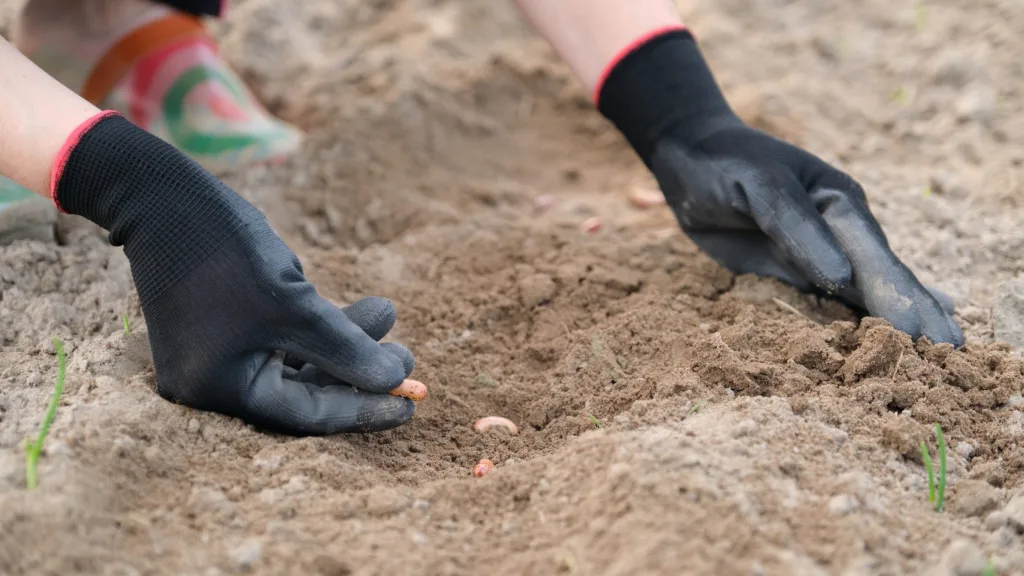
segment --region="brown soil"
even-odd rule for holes
[[[412,348],[431,394],[408,426],[381,434],[298,439],[262,434],[232,419],[169,404],[152,392],[152,373],[121,330],[120,313],[127,310],[138,335],[144,328],[123,256],[95,230],[72,219],[60,222],[61,246],[24,240],[0,251],[0,574],[639,574],[979,574],[990,557],[1001,574],[1024,574],[1024,366],[1006,345],[992,342],[991,310],[998,284],[1020,271],[1024,118],[1024,14],[1012,0],[903,2],[830,0],[679,2],[730,97],[746,119],[834,161],[862,181],[895,249],[926,281],[954,295],[970,343],[960,350],[911,341],[876,318],[860,321],[844,309],[764,279],[733,276],[694,249],[665,208],[640,211],[626,201],[630,187],[653,185],[640,164],[510,3],[427,0],[289,2],[246,0],[218,28],[226,54],[273,111],[311,131],[305,150],[287,164],[223,176],[269,213],[322,293],[340,304],[367,295],[388,295],[400,311],[393,337]],[[69,342],[68,384],[33,493],[24,488],[23,441],[38,427],[55,375],[52,335]],[[937,514],[928,502],[919,441],[935,449],[934,422],[941,423],[950,441],[948,510]],[[520,424],[520,435],[474,433],[472,422],[485,415],[503,415]],[[597,214],[606,224],[596,235],[581,234],[578,223]],[[474,479],[470,469],[484,456],[498,465],[487,477]],[[540,193],[558,198],[548,211],[533,208]]]

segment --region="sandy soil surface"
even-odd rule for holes
[[[311,132],[304,151],[288,163],[223,176],[268,213],[322,293],[340,304],[369,294],[391,297],[400,314],[392,337],[410,346],[432,394],[406,427],[380,434],[298,439],[263,434],[235,420],[170,404],[154,394],[152,374],[132,339],[121,336],[121,312],[128,312],[137,338],[145,334],[125,259],[96,230],[71,218],[60,221],[59,245],[25,241],[0,250],[0,574],[638,574],[981,574],[989,558],[1001,574],[1024,574],[1024,366],[1011,346],[994,341],[996,328],[1016,311],[1004,285],[1021,271],[1024,156],[1024,12],[1019,1],[733,0],[680,2],[731,100],[750,122],[811,149],[859,178],[894,246],[925,281],[954,295],[969,343],[961,350],[912,342],[886,325],[766,280],[732,275],[704,256],[680,233],[668,209],[638,210],[627,202],[631,187],[653,185],[643,167],[508,1],[401,0],[244,1],[216,28],[226,55],[273,111]],[[26,492],[22,446],[40,422],[56,374],[52,335],[63,337],[70,348],[67,390],[40,466],[40,488]],[[935,449],[934,422],[942,424],[950,440],[948,508],[939,514],[929,504],[919,441]],[[519,423],[520,435],[473,432],[475,418],[503,415]],[[485,478],[473,478],[470,468],[485,456],[498,466]],[[605,219],[598,234],[581,234],[577,225],[592,215]],[[557,202],[537,211],[535,197],[547,193]],[[0,2],[6,21],[18,2]]]

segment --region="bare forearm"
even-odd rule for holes
[[[519,6],[526,16],[569,65],[588,91],[593,91],[598,83],[605,68],[620,52],[644,34],[663,28],[682,25],[682,21],[671,0],[516,0]]]
[[[71,133],[81,124],[98,112],[96,108],[50,77],[19,52],[4,39],[0,38],[0,108],[0,173],[39,195],[49,197],[50,173],[54,159]]]

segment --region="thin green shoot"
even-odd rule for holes
[[[923,462],[928,475],[929,497],[929,502],[934,503],[936,512],[942,512],[944,507],[944,501],[947,477],[947,444],[940,425],[936,422],[935,427],[938,448],[937,455],[939,462],[939,470],[936,478],[933,462],[926,444],[922,441],[920,445]]]
[[[938,444],[939,470],[939,476],[937,480],[936,509],[937,513],[943,511],[947,474],[947,448],[945,438],[940,425],[936,422],[935,427]]]
[[[131,331],[127,314],[124,312],[122,312],[122,321],[125,335],[130,335]]]
[[[919,33],[923,31],[927,23],[928,15],[926,6],[924,0],[916,0],[914,3],[914,13],[915,27]]]
[[[928,486],[929,492],[928,499],[930,503],[935,503],[935,483],[933,465],[928,449],[924,441],[921,441],[920,446],[924,466],[928,476]]]
[[[593,415],[588,413],[589,418],[595,426],[597,428],[601,430],[602,426],[599,420]]]
[[[29,490],[35,489],[37,485],[37,463],[50,428],[55,417],[57,408],[64,388],[65,376],[65,355],[62,341],[58,338],[54,338],[52,342],[57,353],[58,369],[55,387],[47,410],[35,441],[26,440],[26,483]]]
[[[687,416],[695,414],[700,411],[706,402],[706,399],[701,399],[692,406],[689,410]]]
[[[984,569],[982,573],[985,576],[996,576],[996,572],[995,565],[991,558],[987,560],[987,561]]]

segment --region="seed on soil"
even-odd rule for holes
[[[637,208],[646,209],[666,204],[665,197],[661,191],[637,187],[632,189],[629,195],[630,202]]]
[[[485,458],[479,461],[473,468],[473,475],[476,477],[482,477],[493,470],[495,466],[493,462],[489,459]]]
[[[390,392],[391,395],[404,397],[414,401],[420,401],[426,398],[428,394],[425,384],[416,380],[406,379],[396,388]]]
[[[518,434],[518,426],[514,423],[506,418],[495,416],[489,416],[477,420],[473,426],[474,431],[481,433],[487,433],[491,427],[496,426],[504,427],[512,434]]]
[[[534,202],[534,206],[536,210],[541,211],[545,210],[549,208],[554,205],[556,200],[554,196],[545,194],[535,197]]]
[[[602,225],[602,220],[597,217],[592,217],[587,219],[580,224],[580,228],[581,232],[591,234],[595,233],[601,229]]]

